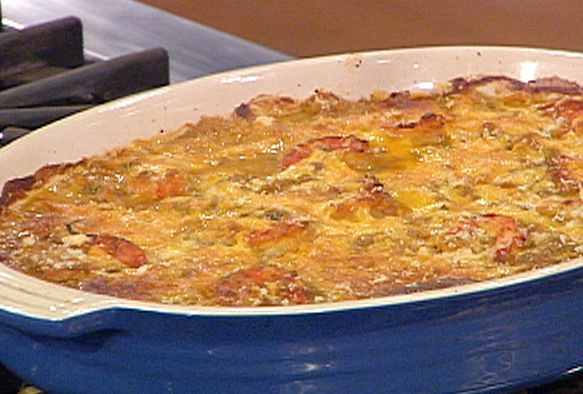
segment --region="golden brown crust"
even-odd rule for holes
[[[71,164],[73,163],[52,164],[47,165],[39,169],[32,175],[20,178],[16,178],[8,181],[4,184],[0,197],[0,209],[11,204],[21,198],[36,185],[44,183],[52,177],[56,175],[64,172],[69,168],[80,163]]]
[[[583,256],[583,93],[577,84],[554,77],[524,83],[502,75],[453,80],[449,89],[428,93],[374,92],[369,99],[350,101],[321,89],[305,100],[263,94],[237,107],[229,117],[203,117],[199,122],[150,141],[138,141],[126,147],[73,164],[50,165],[25,178],[8,181],[0,199],[0,262],[28,274],[67,286],[108,295],[174,304],[228,306],[291,305],[349,300],[414,292],[498,278]]]

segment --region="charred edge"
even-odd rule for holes
[[[445,119],[443,115],[437,114],[432,112],[424,114],[421,118],[420,118],[419,124],[437,123],[445,123]]]
[[[462,77],[458,77],[451,80],[449,82],[451,86],[451,92],[456,93],[461,92],[466,90],[470,85],[469,81]]]
[[[5,207],[11,204],[21,198],[25,195],[27,191],[31,190],[35,182],[35,176],[31,175],[23,178],[19,178],[10,180],[5,183],[3,187],[2,192],[0,196],[0,208]]]
[[[397,124],[397,128],[402,129],[413,129],[417,126],[417,122],[408,122],[404,123],[399,123]]]
[[[396,124],[398,129],[413,129],[419,126],[429,126],[433,125],[437,126],[441,126],[445,125],[445,118],[443,115],[437,114],[433,112],[428,112],[421,116],[418,122],[409,122]]]
[[[322,89],[314,89],[314,94],[310,99],[320,98],[329,102],[334,102],[336,103],[341,101],[341,98],[337,95],[329,91]]]
[[[292,97],[286,96],[281,96],[277,98],[280,102],[287,103],[294,103],[295,101]]]
[[[379,103],[383,108],[400,109],[407,111],[408,110],[420,111],[424,108],[430,111],[430,106],[435,103],[431,101],[427,101],[427,98],[421,98],[417,99],[413,98],[410,91],[404,90],[405,91],[391,92],[388,97],[380,101]]]
[[[240,117],[246,120],[250,120],[251,119],[253,114],[251,108],[248,104],[244,103],[242,103],[234,110],[235,114]]]
[[[567,80],[557,77],[549,77],[545,78],[540,78],[536,80],[530,81],[526,84],[527,91],[536,92],[552,92],[568,94],[579,94],[583,93],[583,90],[579,84],[575,82]]]
[[[492,75],[479,78],[468,80],[462,77],[453,79],[449,81],[451,88],[451,92],[456,93],[463,92],[471,87],[478,86],[486,84],[493,82],[503,81],[509,83],[511,88],[515,90],[524,90],[527,85],[520,81],[506,76],[498,75]]]
[[[53,176],[62,173],[66,170],[80,164],[85,160],[81,160],[75,163],[57,164],[51,164],[40,168],[32,175],[20,178],[16,178],[8,181],[4,184],[0,198],[0,209],[8,206],[19,199],[24,197],[28,191],[32,190],[37,183],[44,183]]]
[[[450,80],[451,89],[449,93],[460,93],[472,87],[487,84],[493,82],[503,81],[508,83],[511,89],[525,91],[533,93],[544,92],[551,92],[567,94],[579,94],[583,93],[583,88],[575,82],[556,77],[545,77],[530,81],[526,83],[510,77],[499,75],[493,75],[469,80],[461,77]]]
[[[390,99],[406,99],[410,98],[411,94],[409,90],[402,90],[404,91],[391,92],[389,96]]]
[[[36,181],[41,182],[45,182],[53,176],[61,173],[77,164],[69,163],[63,164],[53,164],[47,165],[43,167],[36,171],[34,175]]]

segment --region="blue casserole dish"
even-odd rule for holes
[[[578,369],[583,363],[583,261],[578,260],[504,279],[420,293],[351,302],[287,307],[239,308],[180,307],[126,300],[77,291],[47,283],[0,266],[0,362],[33,384],[55,393],[94,393],[273,392],[282,393],[327,392],[484,392],[512,390],[549,381]],[[0,182],[28,174],[46,163],[71,161],[157,132],[161,129],[173,129],[204,114],[225,114],[241,103],[261,93],[281,93],[304,98],[316,88],[325,88],[348,97],[358,97],[374,90],[433,89],[435,81],[446,81],[454,77],[483,74],[503,74],[522,80],[554,75],[583,82],[583,55],[557,51],[495,47],[442,47],[350,54],[271,65],[216,75],[129,97],[62,120],[8,146],[0,152]]]

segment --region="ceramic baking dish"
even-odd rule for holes
[[[285,392],[474,392],[515,389],[555,379],[583,366],[583,261],[579,259],[514,277],[440,290],[351,302],[289,307],[239,308],[182,307],[132,301],[76,291],[32,278],[0,265],[0,362],[33,384],[55,393],[82,393]],[[461,76],[502,74],[524,81],[552,75],[583,82],[583,54],[508,47],[436,47],[370,52],[301,60],[223,73],[121,99],[50,125],[0,150],[0,182],[29,174],[47,163],[71,161],[196,120],[201,114],[226,114],[242,102],[264,92],[305,98],[317,88],[324,88],[353,99],[377,90],[432,90],[435,83]]]

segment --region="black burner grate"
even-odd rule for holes
[[[161,48],[150,49],[108,60],[87,59],[83,50],[82,24],[78,18],[70,17],[18,30],[4,30],[0,35],[0,145],[5,145],[34,129],[71,114],[111,100],[153,88],[169,84],[169,61],[167,51]]]

